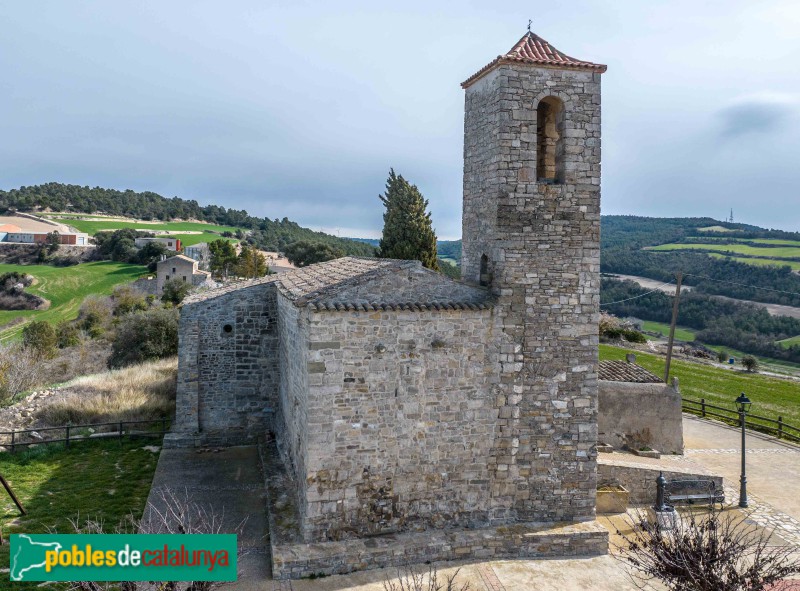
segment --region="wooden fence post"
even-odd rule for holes
[[[16,431],[12,430],[11,435],[11,452],[14,453],[15,453],[15,432]]]
[[[70,424],[68,423],[65,428],[66,432],[65,442],[65,446],[68,450],[70,447]]]
[[[705,398],[701,398],[701,415],[704,419],[706,416],[706,411],[705,402]]]
[[[778,432],[777,436],[780,440],[781,439],[783,435],[783,421],[782,416],[778,416]]]
[[[122,445],[123,437],[123,423],[121,420],[119,423],[119,441],[120,445]]]

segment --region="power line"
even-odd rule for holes
[[[600,307],[621,303],[637,299],[648,295],[660,290],[661,288],[673,283],[673,281],[669,281],[659,286],[652,290],[640,295],[625,299],[613,302],[601,303]]]
[[[724,280],[714,278],[707,276],[695,274],[688,273],[684,276],[692,276],[707,279],[713,281],[735,285],[745,287],[775,292],[785,294],[791,295],[800,296],[800,292],[796,292],[781,290],[765,287],[746,284]]]

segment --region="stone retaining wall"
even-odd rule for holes
[[[674,388],[664,384],[634,383],[608,381],[599,381],[598,440],[617,449],[640,449],[645,446],[667,454],[682,454],[684,449],[681,394]]]
[[[656,480],[662,470],[666,480],[690,480],[695,479],[712,480],[718,488],[722,490],[723,477],[715,475],[697,466],[691,467],[648,465],[608,458],[604,453],[598,458],[598,485],[609,484],[619,484],[625,487],[630,493],[630,503],[634,505],[653,505],[656,500]]]
[[[606,554],[608,550],[608,531],[595,521],[579,523],[525,523],[470,529],[434,529],[425,531],[378,535],[355,539],[316,543],[304,543],[298,539],[298,512],[294,502],[293,490],[296,485],[292,476],[284,470],[276,446],[272,444],[260,447],[267,494],[273,578],[277,580],[294,579],[316,575],[343,574],[360,570],[448,560],[594,556]]]

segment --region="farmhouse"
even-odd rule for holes
[[[135,238],[134,243],[137,248],[142,248],[151,242],[163,244],[166,248],[172,251],[179,252],[182,250],[181,240],[173,237],[138,237],[140,238]]]
[[[345,258],[191,296],[181,310],[176,429],[167,439],[170,445],[229,445],[269,438],[286,487],[271,510],[273,576],[283,578],[448,558],[594,554],[607,552],[607,531],[595,522],[598,367],[600,185],[600,78],[607,67],[567,56],[529,31],[507,52],[464,81],[465,107],[462,284],[408,261]]]
[[[178,255],[162,260],[157,263],[157,274],[156,293],[162,293],[164,285],[169,279],[180,279],[195,286],[203,284],[210,279],[211,275],[209,272],[198,269],[198,262],[188,257],[181,255]]]
[[[65,245],[88,246],[89,242],[88,234],[74,232],[61,225],[37,218],[31,218],[14,215],[11,219],[21,224],[7,222],[0,225],[0,243],[39,244],[47,242],[49,235],[57,235],[59,244]]]

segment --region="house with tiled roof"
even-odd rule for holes
[[[161,294],[165,283],[172,279],[179,279],[193,286],[199,286],[207,282],[211,279],[211,274],[207,271],[198,269],[198,261],[183,255],[176,255],[157,262],[156,267],[156,293]]]
[[[347,257],[189,296],[181,309],[176,425],[164,445],[229,445],[263,442],[269,479],[275,486],[270,539],[273,576],[278,579],[455,558],[589,555],[607,552],[607,531],[595,521],[598,366],[600,187],[600,77],[606,66],[571,58],[529,31],[510,49],[464,81],[465,101],[462,281],[454,281],[415,262]]]

